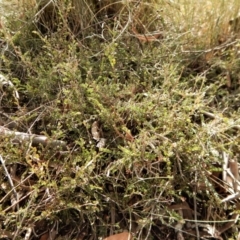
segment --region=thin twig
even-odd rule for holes
[[[18,203],[19,199],[18,201],[18,195],[16,191],[11,177],[5,165],[5,161],[3,159],[1,155],[0,156],[0,160],[4,169],[5,172],[7,176],[11,187],[13,192],[14,192],[15,198]]]
[[[194,203],[194,218],[196,222],[198,221],[197,218],[197,204],[196,197],[197,187],[198,177],[197,170],[196,168],[195,175],[195,184],[196,182],[195,186],[195,190],[193,195]],[[199,230],[198,228],[198,224],[195,224],[196,234],[197,240],[201,239],[200,238]]]
[[[223,199],[222,199],[221,203],[227,202],[240,197],[240,192],[239,192],[232,194]]]
[[[201,113],[213,119],[217,119],[223,121],[224,121],[222,117],[221,119],[221,117],[209,112],[205,111],[201,111]],[[235,124],[232,125],[228,128],[233,128],[239,130],[240,130],[240,125],[233,125]]]
[[[182,52],[185,53],[208,53],[214,51],[221,50],[225,48],[229,47],[239,42],[239,39],[238,39],[234,41],[229,43],[230,42],[227,42],[219,46],[203,50],[197,50],[193,51],[195,50],[191,51],[185,50],[182,49]]]

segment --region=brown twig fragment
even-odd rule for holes
[[[8,137],[12,137],[14,142],[32,142],[33,145],[40,145],[40,144],[44,146],[56,147],[66,149],[66,143],[63,141],[57,140],[53,140],[45,136],[41,135],[29,134],[21,132],[9,130],[9,129],[2,126],[0,126],[0,134],[3,136]]]

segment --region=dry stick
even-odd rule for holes
[[[224,120],[220,117],[212,113],[205,111],[200,111],[201,113],[205,115],[214,119],[218,119],[223,121]],[[230,127],[235,129],[240,130],[240,125],[233,125]]]
[[[197,184],[196,184],[195,185],[195,190],[193,194],[194,204],[194,219],[196,222],[195,226],[197,239],[198,240],[200,239],[200,237],[197,221],[197,207],[196,196],[197,188]],[[198,179],[196,178],[198,177],[197,174],[197,170],[196,168],[195,177],[195,184],[196,182],[197,183]]]
[[[29,187],[24,185],[21,185],[26,181],[31,177],[33,177],[31,176],[35,173],[31,173],[30,175],[23,180],[17,181],[13,178],[13,181],[14,179],[17,183],[18,181],[18,183],[12,190],[7,193],[6,194],[1,200],[0,198],[0,203],[1,203],[7,198],[9,194],[11,194],[12,191],[16,189],[16,188],[20,186],[24,189],[30,190],[30,185]],[[22,199],[18,200],[21,201],[21,200]],[[14,205],[10,206],[11,207]]]
[[[178,153],[176,151],[177,166],[178,164],[179,171],[182,178],[184,177],[181,166],[180,162],[182,162],[181,158],[180,158]]]
[[[240,192],[239,192],[232,194],[221,200],[221,203],[227,202],[235,199],[240,197]]]
[[[223,167],[222,171],[223,169],[222,176],[223,174],[222,178],[223,182],[227,183],[226,182],[227,178],[227,174],[226,170],[227,172],[229,158],[228,154],[226,152],[222,152],[223,162]]]
[[[19,237],[17,236],[21,234],[18,233],[21,231],[21,226],[22,228],[23,223],[27,217],[28,211],[31,205],[34,200],[34,197],[30,198],[30,199],[27,204],[27,206],[23,214],[23,216],[21,216],[22,218],[19,223],[19,225],[18,225],[13,237],[13,240],[15,240]]]
[[[29,240],[32,232],[32,228],[30,227],[29,229],[28,227],[25,235],[24,240]]]
[[[194,50],[196,51],[192,50],[194,51],[183,50],[183,49],[182,47],[182,52],[185,53],[208,53],[212,51],[222,50],[223,49],[231,46],[239,42],[238,38],[237,40],[231,42],[227,42],[216,47],[203,50]]]
[[[221,234],[226,231],[234,225],[237,221],[239,217],[239,214],[238,213],[234,213],[231,218],[232,221],[230,221],[223,225],[222,228],[219,229],[219,233]],[[236,206],[236,210],[239,211],[240,209],[240,205],[237,201]]]
[[[234,192],[240,192],[238,191],[239,183],[239,174],[238,170],[239,171],[237,159],[235,158],[231,159],[229,161],[229,170],[233,176],[233,188]]]
[[[30,195],[33,194],[31,193],[35,191],[33,189],[32,191],[28,193],[21,198],[20,198],[18,202],[16,202],[10,206],[3,210],[3,213],[8,212],[8,210],[12,208],[16,205],[20,203],[21,201],[25,199]]]
[[[34,145],[42,144],[44,146],[56,147],[60,147],[66,149],[66,144],[64,141],[56,140],[49,139],[48,137],[41,135],[29,134],[21,132],[14,131],[10,130],[7,128],[0,126],[0,134],[7,137],[11,137],[11,135],[14,139],[15,140],[21,142],[31,142],[31,140]]]
[[[221,234],[228,230],[230,228],[237,222],[239,216],[240,215],[236,213],[232,215],[231,220],[233,220],[227,223],[221,228],[219,229],[219,233]]]
[[[148,229],[147,234],[144,240],[150,239],[149,238],[149,236],[152,229],[152,225],[151,223]],[[150,217],[150,221],[152,224],[153,220],[152,211]]]
[[[5,161],[3,159],[1,155],[0,156],[0,160],[4,169],[5,172],[7,176],[11,187],[13,192],[14,192],[15,198],[16,198],[16,202],[17,202],[19,201],[17,192],[16,191],[11,177],[9,173],[8,172],[8,171],[5,165]]]
[[[52,0],[49,1],[43,6],[42,7],[35,15],[34,17],[36,18],[37,16],[43,12],[45,8],[47,8],[52,2],[54,5],[54,1]],[[40,0],[40,2],[41,2],[41,1]]]

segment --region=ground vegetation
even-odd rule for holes
[[[0,239],[41,239],[96,239],[127,230],[137,239],[239,239],[239,187],[240,105],[240,40],[239,1],[151,0],[81,0],[36,1],[26,0],[18,2],[18,9],[1,19],[0,38],[0,183]]]

